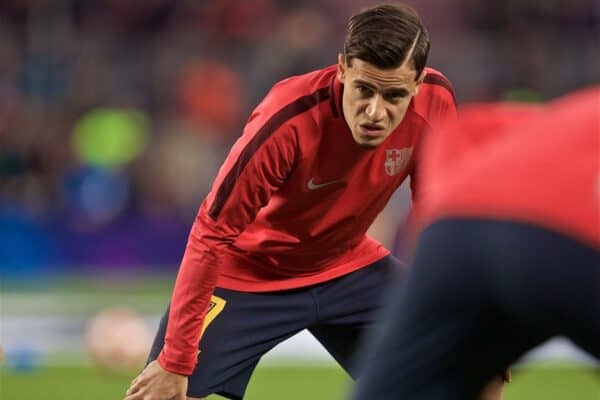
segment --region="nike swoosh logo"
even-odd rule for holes
[[[340,180],[336,180],[323,183],[320,184],[314,183],[314,179],[310,179],[307,185],[309,190],[316,190],[330,185],[336,183],[340,182]]]

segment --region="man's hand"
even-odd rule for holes
[[[162,368],[156,360],[148,364],[146,368],[134,379],[126,393],[125,400],[186,400],[186,395],[188,383],[188,377],[170,372]]]
[[[503,400],[503,391],[505,383],[509,381],[505,375],[494,377],[484,388],[478,398],[478,400]],[[510,374],[510,370],[504,373]]]

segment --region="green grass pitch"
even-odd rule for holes
[[[0,299],[4,318],[7,314],[89,315],[107,307],[126,305],[145,315],[160,314],[167,303],[172,285],[172,278],[158,278],[139,281],[130,281],[90,279],[56,281],[52,286],[46,285],[42,288],[3,283]],[[0,400],[120,400],[133,377],[113,374],[95,369],[82,367],[45,367],[24,373],[16,373],[5,367],[0,367]],[[318,366],[279,367],[266,363],[259,366],[248,387],[246,400],[343,400],[350,389],[350,381],[342,370],[329,364]],[[600,400],[600,370],[585,369],[563,364],[546,364],[514,370],[512,383],[507,385],[505,400]],[[211,396],[209,400],[219,400],[218,396]],[[60,364],[60,358],[56,358],[55,364]]]
[[[3,368],[0,372],[0,400],[68,400],[72,399],[101,400],[122,399],[131,377],[113,374],[83,367],[40,368],[26,373],[15,373]],[[257,369],[247,391],[246,400],[267,400],[344,399],[349,389],[349,380],[339,368],[331,367],[279,367],[265,366]],[[512,383],[508,385],[505,394],[505,400],[600,400],[600,371],[589,369],[559,366],[545,366],[543,367],[518,369],[514,371]],[[211,396],[210,400],[219,400],[219,396]]]

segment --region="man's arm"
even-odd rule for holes
[[[193,372],[196,364],[203,321],[216,284],[222,259],[223,250],[232,244],[247,225],[253,222],[259,210],[267,204],[271,196],[284,182],[291,171],[295,161],[297,146],[295,132],[284,120],[274,125],[273,117],[262,113],[259,108],[249,120],[242,136],[235,144],[218,174],[211,191],[202,204],[191,231],[173,291],[164,346],[156,362],[151,363],[134,381],[127,393],[126,400],[144,400],[144,392],[153,395],[166,394],[176,399],[187,386],[187,376]],[[181,383],[182,379],[186,381],[185,387]]]
[[[257,120],[245,133],[233,147],[227,160],[221,169],[210,193],[202,205],[191,231],[185,253],[180,267],[172,297],[164,347],[159,356],[158,361],[163,368],[172,372],[187,375],[191,374],[195,366],[204,316],[215,287],[221,263],[223,251],[232,244],[247,225],[253,222],[259,210],[267,204],[272,194],[283,184],[294,164],[296,147],[295,136],[287,126],[283,126],[260,138],[261,132],[248,134],[249,129],[254,130],[254,125],[263,125]]]

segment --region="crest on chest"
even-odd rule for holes
[[[386,156],[384,164],[384,168],[388,176],[393,176],[399,173],[405,169],[409,162],[412,154],[412,148],[406,147],[408,148],[396,149],[386,149]]]

